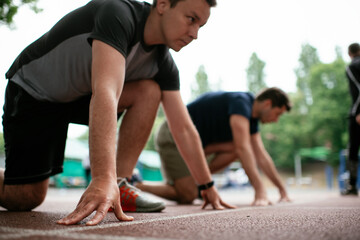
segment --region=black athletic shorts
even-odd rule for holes
[[[68,127],[69,123],[88,124],[89,114],[89,107],[91,95],[83,97],[73,102],[67,103],[56,103],[44,101],[39,101],[35,99],[19,86],[10,80],[6,89],[3,120],[6,159],[5,162],[5,184],[21,184],[37,182],[44,180],[53,175],[62,172],[63,168],[64,154]]]

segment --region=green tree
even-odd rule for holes
[[[311,123],[308,118],[309,107],[311,106],[312,100],[311,89],[309,85],[309,80],[311,72],[311,68],[320,63],[316,48],[315,48],[308,44],[302,46],[302,50],[299,59],[299,67],[295,71],[297,78],[297,89],[296,93],[288,93],[293,106],[291,112],[281,117],[278,123],[263,125],[261,133],[264,140],[264,144],[273,158],[275,163],[278,167],[293,168],[294,164],[294,157],[299,150],[299,149],[313,146],[313,139]]]
[[[303,113],[301,113],[302,95],[298,93],[288,93],[290,100],[292,103],[292,109],[290,113],[286,113],[281,117],[277,123],[270,124],[266,124],[261,126],[261,133],[265,147],[269,153],[272,157],[276,166],[282,168],[293,169],[294,165],[294,157],[298,150],[303,144],[304,140],[304,136],[303,132],[309,132],[306,118],[305,118]]]
[[[303,45],[302,46],[302,50],[299,59],[299,66],[295,71],[295,73],[297,77],[297,86],[299,93],[303,95],[303,105],[301,106],[301,110],[305,112],[309,109],[306,107],[312,103],[311,89],[308,85],[308,79],[310,76],[310,71],[312,67],[313,66],[319,63],[320,63],[319,57],[317,51],[317,49],[309,44],[305,44]]]
[[[11,0],[0,0],[0,26],[2,25],[6,25],[10,27],[13,25],[13,19],[14,17],[17,13],[19,8],[25,5],[27,5],[32,10],[36,13],[37,13],[43,10],[37,7],[38,0],[17,0],[19,1]]]
[[[196,74],[196,81],[191,87],[191,98],[193,99],[197,98],[200,95],[207,92],[211,91],[211,88],[208,81],[208,77],[206,72],[205,69],[204,65],[202,65],[198,68],[198,72]]]
[[[331,149],[332,154],[328,159],[330,164],[337,165],[338,161],[338,154],[340,150],[346,147],[347,141],[347,116],[350,104],[350,99],[347,82],[345,74],[345,69],[346,65],[342,58],[338,55],[336,60],[334,62],[327,64],[320,64],[316,65],[311,69],[311,73],[309,79],[308,84],[312,91],[312,95],[313,103],[310,107],[308,117],[310,123],[313,140],[313,144],[319,146],[328,145]]]
[[[299,67],[296,71],[298,78],[297,92],[289,95],[293,105],[291,112],[282,116],[277,124],[272,124],[264,125],[261,132],[263,137],[265,146],[273,157],[276,165],[282,167],[293,167],[294,163],[294,156],[298,153],[301,148],[310,148],[322,146],[326,146],[330,148],[331,152],[327,159],[330,164],[334,166],[338,164],[338,152],[345,147],[347,142],[347,129],[346,118],[350,102],[347,83],[344,71],[345,65],[340,53],[339,48],[336,48],[337,57],[332,63],[326,64],[320,62],[315,48],[309,45],[304,45],[299,60]]]
[[[265,62],[258,58],[257,54],[253,53],[250,58],[249,62],[249,66],[246,71],[247,71],[247,84],[249,91],[255,94],[257,93],[261,90],[266,87],[264,70],[265,66]]]
[[[0,133],[0,156],[5,155],[5,151],[4,142],[3,133]]]

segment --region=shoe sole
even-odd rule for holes
[[[150,212],[161,212],[164,208],[165,210],[165,205],[161,205],[156,207],[150,208],[136,208],[136,210],[135,211],[127,210],[122,210],[125,212],[143,212],[141,213]]]
[[[165,210],[165,205],[162,205],[157,207],[151,208],[138,208],[134,211],[125,209],[123,209],[123,212],[137,212],[144,213],[157,212],[161,212],[164,208]],[[113,209],[111,208],[107,211],[112,212],[113,212]]]

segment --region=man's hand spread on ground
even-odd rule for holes
[[[235,206],[228,204],[222,201],[215,187],[211,187],[210,189],[204,190],[201,191],[201,194],[204,200],[204,205],[203,203],[202,209],[206,209],[204,208],[209,204],[211,204],[213,208],[214,209],[219,210],[223,210],[225,206],[225,208],[232,208],[230,209],[236,208]]]
[[[267,206],[272,205],[271,201],[267,198],[267,196],[266,192],[260,191],[256,191],[255,198],[255,199],[251,205],[254,206]]]
[[[278,202],[281,203],[292,202],[292,201],[288,196],[286,190],[280,190],[280,198]]]
[[[85,224],[90,226],[98,224],[104,217],[107,213],[109,208],[112,207],[114,210],[115,216],[121,221],[132,221],[133,217],[125,215],[122,210],[120,203],[119,189],[115,181],[109,180],[101,180],[93,179],[88,187],[83,194],[75,210],[67,216],[56,223],[60,224],[67,225],[75,224],[87,217],[95,211],[96,213],[92,219]]]

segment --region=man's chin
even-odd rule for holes
[[[176,52],[178,52],[184,47],[177,46],[176,47],[172,47],[170,48]]]
[[[189,44],[183,43],[180,44],[174,44],[174,46],[170,46],[170,48],[176,52],[178,52],[183,48]]]

